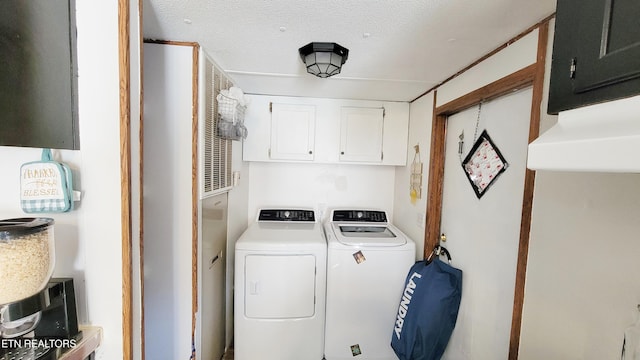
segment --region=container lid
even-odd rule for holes
[[[54,224],[54,219],[50,218],[16,218],[12,219],[0,220],[0,240],[8,240],[14,238],[37,233],[45,230],[49,227]]]

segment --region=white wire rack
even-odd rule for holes
[[[246,107],[239,104],[238,100],[220,93],[217,97],[218,105],[218,113],[220,116],[218,123],[218,136],[227,139],[236,140],[245,139],[247,136],[247,130],[244,124],[244,116]]]

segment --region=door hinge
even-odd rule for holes
[[[574,79],[575,78],[576,66],[576,58],[572,58],[570,64],[570,79]]]
[[[384,154],[382,151],[381,153],[381,160],[382,162],[384,158]]]
[[[268,151],[268,157],[271,158],[271,148],[269,148]]]
[[[382,108],[383,112],[383,119],[386,115],[386,110],[383,106]]]
[[[273,103],[271,101],[269,104],[269,112],[272,113],[272,107]]]

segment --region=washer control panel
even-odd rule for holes
[[[353,222],[363,222],[382,223],[386,223],[387,221],[386,213],[383,211],[361,210],[336,210],[333,212],[332,221]]]
[[[259,214],[258,221],[284,221],[307,222],[315,222],[315,214],[313,210],[287,209],[261,209]]]

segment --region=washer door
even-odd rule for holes
[[[355,246],[372,246],[389,247],[405,245],[407,241],[404,236],[397,236],[391,228],[385,225],[369,224],[345,223],[347,224],[334,224],[334,228],[336,232],[338,241],[344,245]]]
[[[245,316],[249,318],[276,319],[298,318],[311,317],[315,314],[315,295],[316,271],[315,256],[311,255],[248,255],[245,259]]]

